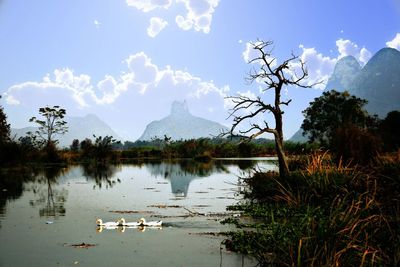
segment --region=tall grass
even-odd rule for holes
[[[400,259],[400,161],[393,157],[389,159],[382,159],[373,167],[366,169],[346,166],[341,163],[335,164],[327,153],[313,153],[305,163],[302,170],[294,172],[283,180],[275,172],[257,173],[251,178],[245,180],[249,186],[246,195],[247,201],[229,208],[243,211],[242,219],[231,219],[226,221],[235,224],[243,230],[228,233],[228,238],[225,243],[228,249],[252,255],[258,259],[260,265],[293,266],[372,266],[376,265],[399,266]]]

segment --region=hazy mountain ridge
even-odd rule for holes
[[[147,141],[156,137],[163,138],[165,134],[173,140],[181,140],[206,137],[212,137],[217,136],[223,132],[228,131],[228,128],[216,122],[202,118],[194,116],[189,112],[186,102],[180,102],[176,101],[172,103],[170,115],[160,120],[154,121],[147,125],[145,130],[139,139],[141,141]]]
[[[346,56],[337,61],[333,72],[329,79],[327,84],[324,90],[330,90],[335,89],[333,90],[340,91],[349,90],[350,87],[356,76],[360,73],[361,69],[360,64],[355,57],[351,56]]]
[[[374,55],[362,69],[358,68],[359,64],[354,57],[350,56],[343,58],[337,62],[334,72],[329,80],[325,89],[326,91],[334,89],[338,91],[342,91],[347,90],[351,94],[363,99],[369,100],[366,106],[367,111],[371,114],[376,114],[383,119],[389,111],[400,109],[400,51],[392,48],[383,48]]]
[[[87,138],[93,139],[93,133],[97,136],[113,136],[115,139],[120,140],[120,138],[116,132],[108,125],[103,121],[96,116],[97,115],[89,114],[84,117],[66,117],[64,121],[67,121],[68,131],[67,133],[61,136],[55,136],[59,141],[59,146],[64,147],[68,147],[75,138],[81,141]],[[11,129],[11,136],[17,139],[20,137],[25,136],[28,131],[34,132],[38,129],[34,127],[24,127],[26,128],[14,129],[16,128]]]
[[[376,114],[381,118],[386,117],[387,113],[394,110],[400,110],[400,51],[392,48],[383,48],[374,55],[363,68],[359,68],[359,63],[354,57],[350,56],[345,57],[339,60],[336,65],[334,71],[328,81],[324,91],[335,90],[341,92],[346,90],[351,94],[363,99],[369,100],[365,108],[371,115]],[[303,142],[308,141],[306,137],[302,136],[302,131],[300,128],[289,140],[299,142]]]

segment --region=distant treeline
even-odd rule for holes
[[[114,148],[121,151],[121,158],[128,158],[153,157],[172,158],[194,158],[199,159],[216,158],[239,157],[249,157],[270,156],[275,154],[275,141],[267,139],[257,139],[249,141],[244,141],[238,138],[231,139],[227,138],[203,138],[201,139],[196,139],[176,141],[166,141],[161,139],[157,139],[150,141],[125,142],[124,144],[115,144]],[[285,148],[288,154],[294,154],[307,153],[319,147],[315,144],[285,142]]]

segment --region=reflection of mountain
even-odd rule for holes
[[[179,163],[169,163],[145,164],[151,175],[158,177],[163,177],[169,180],[171,184],[171,189],[172,193],[176,196],[186,197],[188,193],[189,186],[192,180],[199,179],[210,176],[211,174],[220,172],[225,170],[222,165],[216,165],[212,162],[208,163],[201,163],[193,161],[183,161]]]

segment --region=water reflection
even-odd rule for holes
[[[59,189],[55,188],[58,178],[63,175],[68,171],[69,168],[52,166],[42,169],[36,177],[36,183],[34,183],[30,189],[34,193],[35,199],[30,200],[30,207],[39,207],[39,217],[51,217],[56,218],[59,216],[63,216],[66,214],[65,203],[67,199],[68,192],[65,188]]]
[[[114,176],[117,171],[121,170],[121,166],[119,165],[107,164],[109,163],[103,164],[98,164],[92,163],[90,164],[86,164],[82,165],[83,167],[83,175],[89,180],[94,180],[95,184],[93,187],[94,190],[97,186],[100,190],[105,184],[106,189],[111,188],[118,182],[119,183],[121,182],[119,178],[115,178]]]
[[[222,172],[229,173],[229,172],[223,164],[217,164],[214,162],[202,163],[194,161],[189,160],[185,160],[178,163],[167,163],[163,162],[155,164],[145,164],[151,175],[158,177],[163,177],[170,181],[171,190],[175,197],[186,197],[188,193],[189,185],[194,179],[198,179],[202,178],[207,177],[214,173],[218,173]]]
[[[10,173],[0,169],[0,258],[0,266],[69,266],[78,261],[88,266],[121,266],[160,265],[160,259],[165,260],[165,266],[199,266],[206,265],[215,266],[219,261],[219,249],[220,237],[210,237],[196,234],[230,230],[229,226],[222,226],[218,221],[228,205],[234,204],[237,200],[232,197],[238,188],[235,183],[240,172],[237,164],[221,160],[213,163],[198,163],[191,161],[152,164],[146,161],[138,165],[108,165],[98,166],[82,165],[59,168],[32,167]],[[111,221],[117,217],[113,211],[122,211],[130,222],[141,216],[166,220],[163,230],[148,227],[107,229],[98,229],[101,234],[94,234],[96,229],[93,219],[101,217]],[[99,243],[95,250],[83,253],[72,251],[60,244],[77,244],[70,247],[86,248]],[[224,266],[235,266],[240,263],[234,255],[224,253]],[[92,190],[93,185],[97,188],[108,188],[111,190]],[[183,198],[172,198],[173,194],[187,196]],[[270,164],[265,162],[258,165],[262,167]],[[53,218],[43,220],[43,216]],[[216,217],[201,216],[205,214]],[[54,224],[46,224],[48,220]],[[146,231],[143,234],[136,231]]]
[[[25,189],[24,184],[27,182],[34,180],[36,176],[36,172],[34,172],[25,168],[23,168],[16,170],[8,170],[0,169],[0,218],[6,211],[6,206],[8,201],[13,200],[20,198],[23,193]],[[1,222],[0,225],[1,228]]]

